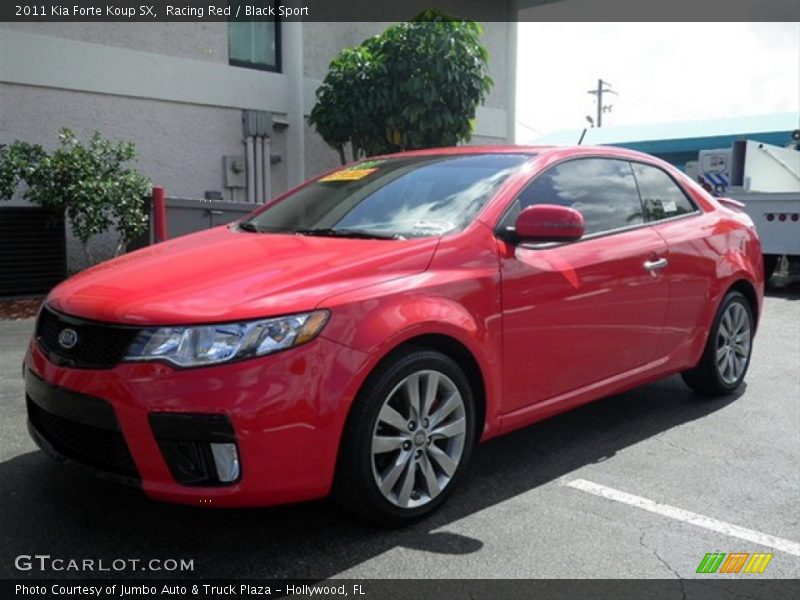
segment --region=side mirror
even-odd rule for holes
[[[517,239],[523,242],[566,242],[578,240],[585,234],[585,224],[583,216],[577,211],[566,206],[542,204],[527,207],[521,211],[516,220],[515,231]]]

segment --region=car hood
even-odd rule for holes
[[[89,269],[65,281],[53,290],[47,300],[49,306],[64,313],[93,320],[127,324],[167,325],[241,320],[310,310],[320,306],[326,298],[342,292],[424,271],[430,262],[439,238],[407,240],[378,240],[250,233],[225,226],[179,238],[127,254]]]

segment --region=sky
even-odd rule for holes
[[[786,112],[800,112],[800,23],[545,23],[521,22],[518,26],[517,105],[517,143],[535,142],[536,138],[555,130],[587,127],[586,114],[596,119],[596,98],[588,93],[601,77],[618,94],[604,95],[603,103],[612,105],[611,111],[603,114],[603,126],[657,123]]]

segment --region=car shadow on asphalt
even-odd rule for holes
[[[602,400],[477,446],[467,475],[449,501],[430,517],[404,529],[386,529],[367,524],[328,501],[265,509],[219,510],[171,505],[149,501],[140,491],[108,483],[55,463],[40,452],[29,452],[0,464],[0,577],[79,577],[79,572],[20,573],[14,569],[14,557],[20,554],[44,554],[64,558],[143,558],[193,558],[194,572],[175,575],[209,578],[298,578],[319,579],[334,576],[397,546],[444,554],[468,554],[482,549],[481,540],[439,530],[460,519],[558,479],[586,465],[603,461],[628,447],[677,426],[704,417],[729,405],[736,397],[706,400],[691,393],[677,376]],[[157,577],[160,573],[124,572],[123,577]]]

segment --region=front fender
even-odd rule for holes
[[[447,298],[431,288],[431,273],[422,274],[372,287],[367,298],[360,300],[344,297],[326,300],[325,306],[331,310],[331,319],[321,335],[357,350],[367,353],[369,358],[345,395],[352,400],[368,376],[380,362],[399,346],[424,336],[432,335],[445,336],[461,344],[472,356],[479,367],[484,384],[486,416],[482,438],[491,437],[496,428],[499,415],[499,359],[501,348],[501,329],[496,281],[491,277],[456,280],[456,273],[448,283],[443,283],[441,272],[437,277],[437,286],[445,286],[449,292]],[[469,308],[458,300],[466,299],[470,304]]]

